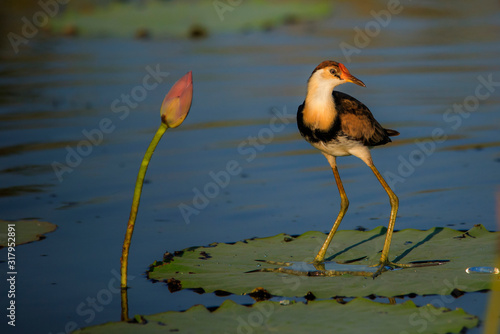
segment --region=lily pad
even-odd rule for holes
[[[467,274],[466,269],[470,267],[493,266],[495,262],[496,241],[500,233],[487,231],[482,225],[477,225],[467,232],[444,228],[435,228],[425,231],[410,229],[394,232],[389,259],[395,262],[406,263],[414,261],[448,260],[445,264],[437,266],[410,268],[384,272],[376,279],[348,274],[336,277],[313,277],[279,270],[280,266],[272,263],[287,262],[311,262],[325,238],[325,234],[320,232],[307,232],[297,237],[293,237],[283,234],[265,238],[252,239],[230,244],[220,243],[205,247],[194,247],[172,254],[168,253],[164,261],[153,263],[148,272],[148,278],[155,280],[175,283],[175,291],[181,288],[190,288],[205,292],[224,291],[236,294],[247,294],[258,287],[262,287],[273,295],[290,297],[301,296],[311,293],[318,298],[327,298],[335,296],[350,297],[360,297],[374,295],[389,297],[412,294],[454,294],[458,291],[468,292],[489,289],[494,276],[486,274]],[[369,231],[338,231],[327,253],[327,261],[351,262],[357,259],[352,265],[376,265],[379,259],[385,236],[385,228],[380,227]]]
[[[83,9],[80,2],[69,2],[62,13],[51,20],[50,24],[55,32],[67,32],[68,27],[75,27],[82,36],[130,36],[137,35],[137,31],[142,30],[153,36],[183,37],[195,28],[203,35],[209,33],[220,33],[267,29],[284,24],[324,18],[332,11],[332,3],[324,0],[309,1],[307,5],[297,0],[283,2],[277,1],[263,1],[259,0],[231,1],[194,0],[188,1],[155,1],[151,0],[140,4],[130,2],[116,1],[102,5],[95,4]]]
[[[459,333],[464,328],[475,328],[478,323],[477,317],[468,314],[461,309],[451,310],[430,305],[418,307],[411,301],[393,305],[379,303],[358,297],[344,305],[333,300],[315,301],[307,304],[299,303],[284,306],[277,302],[269,301],[259,302],[250,307],[242,306],[230,300],[226,300],[219,308],[211,312],[201,305],[195,306],[184,312],[171,311],[159,314],[146,316],[136,316],[136,323],[119,322],[109,323],[76,331],[80,334],[117,333],[164,333],[168,332],[185,333],[274,333],[396,333],[400,334],[421,333]]]
[[[32,220],[8,221],[0,220],[0,248],[3,247],[14,244],[16,246],[27,243],[40,240],[44,238],[44,234],[56,231],[57,225],[47,222]]]

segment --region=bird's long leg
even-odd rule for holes
[[[324,262],[325,255],[328,248],[338,227],[347,211],[349,204],[349,202],[346,194],[337,168],[336,163],[335,157],[325,154],[325,156],[328,160],[332,169],[334,175],[341,199],[340,210],[332,228],[320,250],[316,256],[313,262],[316,263],[320,263]]]
[[[400,267],[407,267],[411,265],[399,264],[393,263],[388,260],[389,251],[391,242],[396,219],[396,217],[399,205],[399,199],[389,186],[385,180],[374,165],[373,163],[367,164],[372,170],[375,175],[387,193],[389,197],[391,206],[391,213],[388,226],[385,240],[379,264],[379,268],[374,275],[374,277],[380,274],[384,270],[385,266]]]
[[[384,244],[380,261],[382,264],[387,262],[389,250],[390,246],[397,213],[399,205],[399,199],[386,182],[377,169],[372,163],[370,167],[377,178],[387,193],[389,197],[391,206],[391,213],[387,230],[386,238]]]

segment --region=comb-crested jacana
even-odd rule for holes
[[[320,150],[331,166],[341,198],[340,211],[327,238],[314,260],[314,264],[320,264],[324,262],[327,250],[348,208],[349,204],[337,167],[336,157],[353,155],[359,158],[369,166],[389,196],[391,207],[391,212],[385,240],[381,256],[375,276],[381,273],[386,266],[393,267],[405,267],[406,265],[393,263],[388,260],[388,256],[398,208],[398,198],[392,190],[374,165],[369,148],[391,142],[390,137],[400,135],[397,131],[383,128],[376,120],[368,108],[358,100],[344,93],[333,90],[338,85],[349,82],[365,87],[364,83],[352,75],[343,64],[332,61],[323,61],[313,71],[308,81],[306,98],[303,104],[299,106],[297,114],[297,125],[302,136],[314,147]]]

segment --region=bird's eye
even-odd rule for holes
[[[332,75],[336,75],[336,70],[332,68],[331,70],[330,68],[330,72]]]

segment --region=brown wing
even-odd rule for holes
[[[391,142],[390,135],[396,135],[397,131],[384,129],[376,120],[368,108],[362,103],[356,99],[342,92],[333,91],[333,95],[340,122],[340,129],[344,134],[353,139],[358,140],[369,146],[373,146],[382,145]]]

